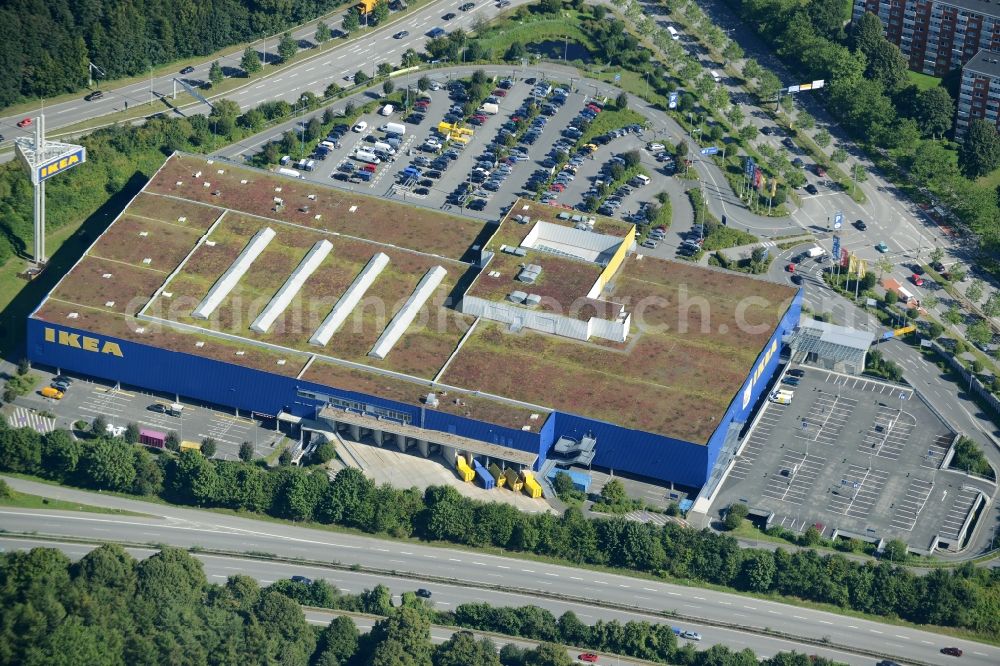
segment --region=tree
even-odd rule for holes
[[[107,419],[101,414],[100,414],[94,418],[91,425],[91,433],[100,437],[105,435],[107,431],[108,423]]]
[[[952,303],[948,310],[944,313],[943,317],[947,322],[953,325],[958,325],[963,321],[964,317],[956,304]]]
[[[617,505],[627,503],[629,499],[626,493],[624,485],[619,479],[613,478],[602,487],[600,495],[605,504]]]
[[[337,616],[325,627],[320,631],[317,642],[317,654],[324,656],[328,659],[328,663],[338,664],[346,664],[354,656],[358,649],[360,636],[354,621],[348,616]]]
[[[914,117],[924,135],[936,138],[941,136],[951,128],[955,111],[955,102],[943,87],[934,87],[918,93]]]
[[[392,80],[387,79],[382,86],[383,93],[388,96],[392,93],[395,88],[394,84]]]
[[[830,145],[831,141],[831,134],[825,129],[818,131],[813,138],[816,144],[821,148],[825,148]]]
[[[976,320],[966,328],[966,338],[974,344],[980,347],[984,347],[992,341],[992,330],[988,322],[981,318],[976,318]]]
[[[758,78],[757,91],[758,96],[763,103],[777,99],[778,92],[781,87],[781,83],[777,76],[769,70],[764,70]]]
[[[747,124],[740,128],[738,134],[739,138],[742,142],[747,143],[751,141],[757,137],[759,130],[754,124]]]
[[[378,64],[377,69],[377,73],[379,77],[388,76],[392,73],[393,69],[391,64],[387,62],[383,62]]]
[[[572,666],[575,662],[568,654],[565,648],[554,643],[544,642],[526,653],[524,662],[525,666]]]
[[[837,147],[831,154],[830,160],[836,163],[843,163],[848,157],[846,152],[843,148]]]
[[[325,22],[321,21],[317,23],[315,35],[315,39],[318,44],[322,44],[331,39],[332,35],[330,28]]]
[[[256,50],[248,46],[244,51],[241,61],[241,68],[248,76],[261,70],[262,66],[259,56]]]
[[[175,452],[179,450],[180,442],[179,434],[174,431],[169,431],[165,439],[165,449]]]
[[[743,520],[748,514],[748,509],[746,505],[741,503],[735,503],[730,505],[725,515],[724,525],[727,530],[735,530],[741,525]]]
[[[616,98],[615,105],[618,110],[624,110],[628,108],[628,96],[626,92],[621,92]]]
[[[378,0],[372,10],[371,18],[373,25],[379,25],[386,19],[389,17],[390,12],[387,0]]]
[[[906,543],[899,539],[890,539],[885,545],[883,553],[883,557],[891,562],[905,562],[908,556],[908,548]]]
[[[137,424],[133,422],[127,424],[124,436],[125,442],[131,445],[139,444],[140,430]]]
[[[495,645],[487,638],[477,641],[472,633],[468,631],[458,631],[434,650],[433,659],[434,666],[500,666],[500,662]]]
[[[341,27],[345,33],[349,34],[359,29],[360,25],[360,13],[356,5],[348,9],[342,21]]]
[[[218,59],[211,64],[209,72],[209,79],[212,85],[215,86],[219,85],[224,79],[223,71]]]
[[[388,617],[376,623],[370,633],[369,638],[372,648],[366,666],[431,666],[430,624],[425,614],[418,609],[407,607],[401,607],[392,610]]]
[[[210,437],[205,437],[201,443],[201,454],[207,458],[213,458],[217,448],[217,443],[215,439]]]
[[[278,53],[282,61],[287,61],[295,55],[298,49],[298,43],[289,32],[285,32],[278,44]]]
[[[747,550],[742,559],[739,583],[742,588],[754,592],[766,592],[770,590],[776,573],[776,568],[773,555],[768,550]]]
[[[32,473],[38,469],[42,459],[38,433],[29,428],[0,429],[0,469],[17,472]]]
[[[429,89],[431,84],[430,78],[426,75],[423,75],[418,79],[417,86],[420,91],[425,91]]]
[[[744,77],[750,80],[757,79],[762,75],[764,70],[760,65],[757,60],[753,58],[749,58],[745,62],[742,73]]]
[[[304,130],[304,138],[306,142],[311,142],[316,140],[321,136],[323,129],[323,125],[319,118],[313,116],[308,122]]]
[[[937,246],[930,252],[929,257],[932,263],[940,263],[943,259],[945,255],[945,250],[939,246]]]
[[[982,308],[983,311],[986,316],[991,318],[1000,316],[1000,290],[991,292]],[[925,306],[926,304],[926,298],[925,300]]]
[[[983,298],[984,289],[984,282],[978,278],[971,281],[968,286],[965,293],[966,298],[976,305]]]
[[[292,459],[292,454],[289,448],[286,447],[280,454],[278,459],[279,465],[283,467],[287,467],[291,465]]]
[[[362,85],[368,81],[372,78],[362,71],[360,70],[353,75],[353,80],[356,85]]]
[[[313,453],[313,458],[316,463],[321,464],[325,464],[336,457],[336,450],[333,444],[328,441],[324,441],[318,446]]]
[[[744,52],[741,46],[737,42],[730,40],[723,51],[723,55],[727,60],[731,62],[739,60],[743,58]]]
[[[801,130],[809,130],[815,127],[815,119],[812,115],[805,111],[800,111],[796,114],[795,123]]]
[[[81,462],[81,466],[88,484],[96,488],[120,491],[128,491],[131,487],[136,475],[132,446],[117,438],[109,439],[100,436],[92,445],[85,450]]]
[[[741,108],[734,104],[726,113],[726,118],[733,126],[738,128],[742,126],[745,121],[745,116]]]
[[[254,455],[254,445],[248,441],[245,441],[240,444],[238,455],[240,460],[244,462],[252,462]]]
[[[538,5],[541,12],[547,14],[556,14],[562,11],[563,6],[562,4],[562,0],[541,0]]]
[[[991,172],[1000,164],[1000,137],[994,125],[986,120],[977,118],[971,121],[959,149],[959,165],[963,173],[968,177],[974,179]]]

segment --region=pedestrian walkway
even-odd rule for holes
[[[779,245],[806,243],[815,243],[815,236],[808,234],[798,236],[774,240],[764,240],[751,244],[722,249],[721,251],[728,259],[738,259],[748,255],[757,247],[771,248],[775,248]]]
[[[22,407],[15,407],[8,416],[7,420],[10,426],[14,428],[28,427],[36,431],[41,434],[45,434],[55,430],[56,423],[55,419],[43,416],[33,410]]]

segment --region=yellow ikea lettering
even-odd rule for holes
[[[103,341],[97,338],[50,328],[46,327],[44,331],[44,340],[48,342],[96,353],[109,354],[121,358],[123,354],[119,344],[111,341]]]
[[[80,159],[78,153],[67,157],[62,158],[58,162],[54,162],[41,168],[40,173],[41,177],[47,177],[60,171],[66,169],[79,163]]]

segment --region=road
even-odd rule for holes
[[[294,102],[307,90],[321,95],[331,82],[344,86],[353,85],[347,81],[359,70],[372,75],[382,61],[398,66],[403,53],[410,48],[420,51],[427,40],[426,33],[439,26],[451,32],[458,28],[469,30],[478,17],[492,18],[498,11],[493,3],[481,3],[466,13],[457,9],[465,0],[430,0],[424,6],[399,19],[394,13],[385,26],[353,39],[310,53],[294,65],[253,81],[221,96],[236,101],[244,110],[265,101],[283,100]],[[58,134],[57,130],[144,104],[150,104],[150,100],[171,95],[178,72],[171,71],[141,82],[118,87],[102,87],[104,98],[91,102],[82,100],[87,91],[82,91],[77,99],[44,106],[47,134]],[[0,116],[0,133],[4,138],[0,148],[8,148],[16,137],[33,135],[32,128],[18,129],[15,124],[28,114]],[[225,72],[239,73],[243,50],[238,48],[217,59]],[[195,84],[207,81],[211,61],[204,61],[183,78]],[[259,41],[254,44],[263,60],[265,46],[268,63],[277,60],[277,37],[263,43]],[[290,31],[295,39],[312,43],[315,33],[315,21]],[[326,19],[331,28],[339,28],[343,16],[339,15]],[[150,113],[169,110],[167,106],[153,102]],[[197,113],[204,113],[197,103],[191,101],[190,108]],[[410,34],[403,38],[394,40],[393,35],[404,30]],[[448,12],[457,16],[446,23],[441,17]],[[512,0],[511,9],[530,0]],[[6,151],[0,161],[11,159],[14,153]]]
[[[766,627],[792,635],[854,647],[863,650],[891,652],[901,660],[936,663],[940,646],[955,644],[966,650],[966,664],[982,665],[1000,663],[1000,647],[941,637],[931,632],[875,622],[733,594],[605,573],[596,573],[576,568],[456,549],[329,532],[101,495],[19,479],[5,478],[14,489],[94,505],[115,507],[153,515],[149,518],[49,511],[0,509],[0,528],[7,531],[72,537],[85,540],[102,539],[199,547],[236,552],[251,551],[349,566],[356,563],[372,569],[404,573],[414,577],[449,578],[460,588],[469,587],[472,600],[485,598],[480,587],[501,586],[527,592],[518,603],[539,602],[546,595],[570,595],[595,613],[598,606],[594,602],[628,608],[636,612],[673,612],[688,617],[735,624],[749,629]],[[710,642],[736,640],[707,625],[703,633]],[[771,650],[754,648],[763,655],[786,648],[774,642]]]

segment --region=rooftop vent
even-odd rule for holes
[[[202,174],[203,173],[199,170],[200,171],[195,172],[193,176],[195,178],[199,178]]]
[[[140,231],[139,234],[140,237],[147,237],[148,235],[148,231]]]
[[[186,216],[181,216],[177,218],[177,221],[182,224],[186,222],[187,220]]]
[[[246,179],[241,179],[240,184],[243,185],[247,184],[248,182],[248,180]]]
[[[507,298],[512,302],[520,304],[524,302],[528,295],[524,291],[517,290],[510,293]]]
[[[435,408],[439,407],[439,400],[436,394],[432,392],[427,394],[425,398],[425,403],[428,407]]]
[[[105,273],[101,276],[105,279],[111,279],[113,276],[113,274],[111,273]]]
[[[220,169],[216,172],[220,175],[221,175],[225,173],[224,169]]]
[[[71,312],[67,314],[67,318],[70,319],[76,319],[80,316],[78,312]]]
[[[137,334],[141,334],[145,333],[145,327],[138,327],[134,330]]]
[[[286,360],[284,359],[278,359],[277,361],[277,365],[282,366],[286,364]]]
[[[204,347],[205,343],[204,341],[197,341],[195,344],[196,348],[200,348]]]
[[[110,301],[106,301],[105,303],[105,307],[110,308],[114,307],[115,303],[116,302],[112,300]]]
[[[306,197],[311,200],[316,200],[316,195],[314,194],[310,194]]]
[[[152,260],[150,257],[149,257],[142,259],[142,263],[145,265],[150,265]]]
[[[172,294],[174,293],[165,291],[160,295],[165,298],[170,298],[174,295]]]
[[[175,182],[175,186],[179,187],[183,185],[183,181],[178,180],[178,181]]]
[[[206,240],[205,243],[206,246],[211,247],[215,247],[216,243],[215,241],[210,240]]]
[[[541,298],[538,294],[529,294],[525,300],[525,305],[530,307],[534,307],[540,304]]]
[[[526,264],[521,270],[517,276],[518,281],[531,284],[537,280],[542,270],[541,266],[533,264]]]
[[[211,187],[211,183],[208,181],[203,182],[203,188],[207,188]]]
[[[357,211],[357,205],[353,205],[348,209],[350,213],[353,213]]]
[[[214,160],[210,159],[205,162],[209,165],[210,165],[214,164]]]
[[[276,192],[280,192],[282,191],[282,187],[278,186],[274,188],[275,193]]]
[[[238,356],[243,356],[245,355],[245,351],[243,350],[239,350],[234,353]]]

